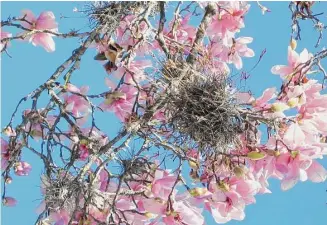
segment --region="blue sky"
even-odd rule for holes
[[[2,126],[6,125],[18,101],[46,80],[63,61],[70,56],[73,50],[79,45],[77,39],[65,40],[56,38],[56,51],[50,54],[43,49],[24,42],[14,41],[9,51],[13,58],[3,55],[1,61],[1,97],[1,120]],[[256,51],[256,57],[251,59],[244,59],[244,70],[250,69],[256,62],[262,50],[266,48],[267,52],[261,62],[252,73],[246,85],[257,97],[265,89],[272,86],[280,87],[280,77],[271,74],[270,70],[273,65],[280,64],[286,64],[291,22],[287,2],[262,2],[273,11],[263,17],[256,4],[252,3],[250,11],[245,20],[246,26],[241,32],[239,36],[249,36],[254,37],[254,42],[248,46]],[[257,203],[246,208],[246,219],[240,222],[233,221],[228,224],[261,225],[325,225],[327,220],[327,187],[326,183],[316,184],[310,182],[299,183],[292,189],[286,192],[280,190],[279,181],[271,180],[270,184],[271,194],[257,196]],[[13,183],[8,186],[8,195],[16,197],[19,202],[16,208],[2,207],[2,225],[17,225],[34,224],[37,216],[35,210],[40,201],[39,179],[42,172],[41,163],[26,150],[22,159],[29,162],[34,166],[30,176],[24,177],[14,177]],[[81,8],[84,2],[1,2],[2,21],[9,16],[18,16],[22,9],[31,9],[36,16],[41,12],[47,10],[53,11],[59,23],[59,32],[68,32],[70,28],[88,30],[87,20],[72,12],[74,7]],[[78,85],[90,85],[90,93],[98,93],[106,90],[104,79],[106,75],[100,64],[92,59],[96,51],[91,49],[85,55],[81,64],[81,70],[76,71],[72,81]],[[303,25],[302,41],[298,43],[297,51],[301,51],[305,47],[311,51],[315,52],[314,46],[317,34],[310,25]],[[97,119],[100,123],[102,128],[112,137],[119,127],[118,119],[107,113],[97,115]],[[316,8],[317,12],[321,9],[327,9],[327,3],[321,1]],[[213,219],[207,215],[208,224],[214,224]],[[5,27],[4,31],[14,31]],[[20,108],[27,108],[27,103]],[[61,15],[69,18],[60,18]],[[327,164],[324,159],[323,165]],[[16,122],[20,119],[18,115]]]

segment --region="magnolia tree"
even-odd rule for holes
[[[205,224],[203,212],[208,211],[217,223],[225,223],[231,220],[243,220],[245,206],[254,203],[257,194],[271,193],[267,186],[269,178],[280,179],[282,190],[288,190],[300,181],[324,182],[327,173],[318,160],[327,154],[327,96],[324,92],[323,82],[327,74],[321,62],[327,56],[327,52],[320,43],[325,29],[322,14],[313,12],[313,2],[291,2],[289,6],[291,19],[288,65],[277,65],[271,68],[271,73],[279,75],[283,83],[280,88],[269,87],[259,96],[252,95],[250,91],[241,91],[234,79],[247,79],[249,74],[243,72],[236,78],[231,74],[230,68],[242,69],[242,57],[254,57],[254,52],[249,46],[254,38],[241,36],[244,20],[251,6],[248,2],[228,2],[99,2],[86,4],[83,9],[74,9],[89,18],[90,30],[83,33],[73,30],[67,33],[61,33],[55,15],[49,10],[36,15],[29,10],[1,22],[1,52],[10,56],[10,49],[16,40],[27,41],[50,52],[56,51],[55,39],[79,37],[81,44],[45,81],[19,101],[16,109],[3,128],[1,142],[1,163],[3,182],[2,202],[6,206],[14,206],[18,203],[14,196],[7,195],[13,175],[28,176],[33,165],[23,160],[25,152],[30,151],[38,157],[44,168],[40,183],[43,200],[38,209],[39,215],[35,224],[54,224],[58,225],[83,224],[183,224],[194,225]],[[71,82],[75,71],[79,70],[80,60],[99,60],[108,75],[104,81],[109,89],[99,93],[88,93],[88,86],[78,87]],[[109,136],[98,127],[95,112],[113,113],[121,123],[121,130],[114,136]],[[301,23],[312,23],[315,29],[316,40],[312,45],[316,47],[316,53],[310,53],[305,49],[297,53],[296,43],[301,39]],[[260,3],[255,3],[264,13],[271,11]],[[94,52],[94,59],[83,57],[86,51]],[[6,31],[9,26],[18,30],[13,34]],[[29,103],[29,108],[20,109],[23,102]],[[40,97],[47,99],[46,104],[41,103]],[[265,52],[261,52],[259,62]]]

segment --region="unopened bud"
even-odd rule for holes
[[[266,155],[262,152],[252,151],[248,153],[247,152],[247,157],[252,160],[258,160],[263,159]]]
[[[290,45],[291,49],[294,50],[296,49],[297,45],[297,43],[295,39],[291,38]]]
[[[234,167],[233,171],[234,173],[237,177],[242,177],[244,174],[244,172],[242,168],[238,166]]]
[[[12,178],[11,177],[7,177],[5,181],[6,184],[11,184],[12,182]]]
[[[292,98],[288,100],[287,105],[292,108],[298,105],[299,103],[299,98],[295,97],[297,98]]]
[[[221,191],[226,192],[230,190],[230,188],[229,184],[223,181],[221,181],[217,184],[218,186],[218,187]]]
[[[88,144],[88,140],[84,139],[82,139],[81,141],[80,139],[80,144],[83,145],[87,145]]]
[[[192,160],[193,161],[189,160],[188,163],[189,161],[189,166],[194,169],[198,169],[198,163]]]
[[[189,191],[190,194],[194,197],[196,197],[204,195],[207,191],[207,189],[203,187],[204,188],[194,188]]]
[[[4,134],[10,137],[12,136],[16,136],[16,133],[14,129],[11,129],[13,128],[9,126],[7,127],[3,130],[3,132]]]
[[[156,215],[148,212],[147,211],[144,215],[149,219],[155,218],[156,216]]]
[[[271,109],[272,112],[283,112],[285,110],[289,109],[289,106],[286,104],[282,102],[275,102],[277,103],[273,103],[270,109]]]
[[[291,156],[293,159],[296,158],[299,153],[298,151],[292,151],[291,154]]]

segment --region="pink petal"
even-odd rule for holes
[[[70,83],[69,82],[66,86],[66,90],[70,92],[79,93],[80,93],[80,89],[76,87],[76,86]]]
[[[283,139],[286,144],[291,145],[298,146],[304,143],[305,139],[305,135],[301,128],[298,124],[299,123],[292,123],[294,124],[290,125],[284,135]]]
[[[42,33],[38,33],[34,35],[33,34],[32,41],[31,39],[33,45],[35,46],[39,45],[43,47],[47,52],[51,52],[55,51],[55,41],[54,43],[53,39],[50,34]]]
[[[80,89],[81,93],[85,95],[88,91],[89,90],[89,86],[82,86]]]
[[[252,49],[248,48],[247,49],[244,53],[242,53],[243,58],[244,57],[254,57],[255,55],[254,51]]]
[[[276,65],[272,67],[271,72],[273,74],[282,75],[284,76],[289,74],[292,73],[293,69],[291,67],[283,65]]]
[[[284,174],[288,172],[289,168],[290,158],[291,157],[289,153],[284,153],[280,155],[279,155],[276,160],[275,166],[278,171]]]
[[[303,63],[304,63],[309,60],[309,53],[307,49],[305,48],[300,54],[299,59],[300,57],[300,62]]]
[[[49,29],[49,30],[53,29],[57,29],[58,28],[58,24],[55,21],[55,17],[52,11],[46,11],[41,13],[36,22],[36,29],[41,29],[39,30],[45,29]]]
[[[214,44],[211,49],[211,52],[213,56],[216,56],[220,54],[223,50],[223,45],[216,43],[218,44]]]
[[[139,60],[135,62],[133,62],[133,64],[134,66],[139,68],[140,69],[144,69],[148,67],[151,67],[152,65],[152,61],[150,60]]]
[[[16,205],[17,204],[17,200],[15,198],[9,197],[5,197],[3,201],[3,204],[6,206],[12,207]]]
[[[323,166],[317,162],[315,161],[313,161],[310,167],[306,170],[308,177],[312,182],[316,182],[316,183],[320,182],[324,182],[325,181],[327,176],[327,172]]]
[[[213,208],[212,206],[208,206],[206,207],[212,215],[216,223],[225,223],[231,220],[231,218],[230,217],[226,217],[222,215],[220,211],[219,212],[218,208]]]
[[[289,177],[289,178],[282,180],[281,185],[281,189],[284,191],[288,190],[295,186],[295,184],[298,182],[298,178],[296,177]]]
[[[135,207],[134,202],[133,204],[130,200],[123,198],[118,200],[117,200],[115,204],[118,209],[123,210],[130,210],[135,209]]]
[[[249,104],[255,100],[251,94],[247,92],[239,92],[237,93],[236,94],[236,99],[241,103],[245,104]]]
[[[276,93],[276,88],[269,88],[267,89],[263,92],[263,93],[261,97],[257,98],[255,102],[257,104],[255,105],[261,106],[262,104],[266,103],[273,98],[276,97],[275,91]]]
[[[161,214],[164,212],[165,212],[167,206],[166,205],[166,204],[156,201],[153,199],[154,198],[150,199],[145,198],[141,200],[141,203],[144,209],[145,210],[151,213],[158,214],[160,215]]]
[[[293,50],[292,49],[289,45],[288,50],[288,61],[289,65],[293,67],[294,68],[299,60],[299,56],[298,53]]]
[[[1,39],[5,38],[12,37],[12,34],[8,32],[2,31],[0,31],[0,35]]]
[[[237,54],[236,53],[233,57],[233,60],[232,60],[236,68],[236,69],[240,70],[242,67],[243,66],[241,57]]]
[[[37,20],[36,19],[34,15],[31,10],[22,10],[22,17],[25,16],[25,19],[30,22],[33,23]],[[22,25],[27,28],[32,28],[32,27],[29,23],[25,22],[21,22]]]
[[[236,41],[237,43],[244,44],[248,44],[252,42],[253,40],[253,38],[251,37],[239,37],[241,38],[237,38]]]

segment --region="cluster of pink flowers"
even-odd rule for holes
[[[108,220],[109,216],[117,224],[121,222],[118,218],[123,218],[136,224],[167,225],[187,224],[192,225],[204,224],[203,210],[209,211],[217,223],[225,223],[231,220],[243,220],[245,206],[254,203],[256,194],[270,193],[268,179],[273,178],[281,180],[281,190],[288,190],[300,181],[324,182],[327,177],[327,170],[317,161],[327,154],[327,143],[323,140],[327,135],[327,94],[321,94],[322,88],[318,81],[306,77],[311,72],[305,63],[314,56],[305,49],[299,54],[290,46],[288,50],[288,65],[276,65],[270,71],[280,76],[287,85],[278,95],[276,88],[267,88],[258,99],[248,93],[237,92],[235,95],[238,101],[264,117],[275,121],[277,129],[274,135],[269,136],[268,141],[263,144],[258,131],[256,142],[248,146],[245,136],[241,135],[244,146],[240,149],[229,148],[228,160],[207,157],[203,159],[197,149],[189,149],[185,158],[189,165],[191,184],[186,184],[181,177],[174,172],[161,168],[154,162],[148,174],[134,175],[133,180],[120,183],[110,177],[110,173],[105,166],[95,175],[95,189],[92,204],[88,206],[86,218],[81,212],[74,213],[73,224],[86,223],[94,225]],[[99,106],[104,111],[112,111],[123,123],[128,123],[132,118],[136,104],[152,104],[155,99],[146,92],[150,79],[145,71],[154,67],[154,63],[146,57],[151,50],[161,52],[159,43],[149,44],[144,37],[153,35],[152,31],[144,21],[135,25],[136,16],[130,15],[122,20],[116,32],[115,41],[125,54],[132,54],[128,61],[123,57],[111,56],[113,65],[105,82],[109,89]],[[211,41],[197,46],[204,59],[208,57],[211,64],[206,68],[214,73],[218,70],[229,71],[228,64],[233,64],[239,71],[243,66],[242,57],[253,57],[255,52],[247,46],[254,38],[238,36],[239,31],[244,27],[244,17],[249,9],[249,4],[241,2],[215,2],[216,12],[205,34]],[[65,106],[64,110],[76,119],[77,125],[81,126],[86,123],[91,112],[90,102],[86,99],[87,86],[79,88],[69,82],[65,87],[65,93],[60,95]],[[184,54],[188,55],[198,29],[190,24],[191,13],[177,20],[173,31],[174,21],[163,31],[169,48],[174,54],[175,41],[185,45]],[[86,135],[89,139],[82,140],[72,129],[66,133],[72,147],[77,145],[79,161],[86,161],[92,153],[109,142],[108,137],[95,128],[84,128],[81,135]],[[23,26],[34,31],[47,30],[57,32],[58,26],[52,12],[44,12],[37,18],[29,11],[24,11],[25,19],[29,22],[22,22]],[[41,124],[46,121],[49,126],[53,125],[56,117],[47,115],[47,118],[30,120],[24,128],[34,138],[45,138],[47,129]],[[50,52],[55,50],[55,45],[51,34],[46,32],[37,32],[27,36],[34,45],[40,45]],[[49,218],[57,225],[67,225],[72,218],[73,210],[65,208],[51,210]],[[5,169],[10,159],[10,152],[7,141],[1,138],[1,168]],[[31,167],[27,162],[19,161],[14,164],[13,169],[16,175],[23,176],[30,174]],[[154,112],[153,120],[165,122],[164,109]],[[98,43],[96,47],[99,53],[107,52],[109,44]],[[127,195],[114,195],[119,190],[121,194],[125,191],[143,192],[132,197]],[[4,200],[5,205],[12,206],[16,204],[16,199],[7,196]],[[12,138],[16,135],[14,130],[8,128],[5,133]],[[291,108],[296,116],[286,116],[285,112]],[[1,32],[1,38],[10,37],[9,33]],[[115,214],[109,206],[108,202],[115,205]],[[24,116],[31,115],[31,110],[25,110]],[[94,166],[98,166],[103,162],[99,158]],[[88,172],[93,176],[94,172],[92,165]],[[205,59],[195,62],[206,64]],[[34,113],[41,115],[42,109]],[[46,194],[44,190],[47,184],[44,184],[42,192]],[[204,8],[207,3],[200,3]]]
[[[236,37],[237,33],[239,33],[241,28],[245,28],[244,21],[244,15],[248,12],[250,5],[246,3],[236,1],[232,2],[217,3],[216,5],[218,13],[214,17],[207,30],[207,35],[211,38],[212,46],[210,47],[212,56],[214,61],[219,61],[223,63],[234,64],[237,69],[241,69],[243,65],[241,57],[254,57],[254,51],[246,46],[254,40],[250,37]]]

